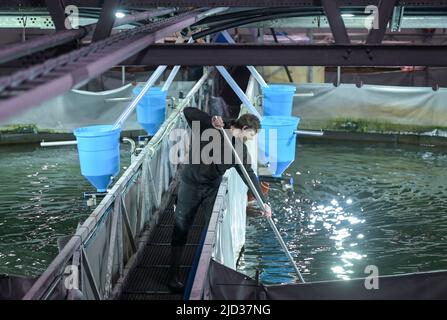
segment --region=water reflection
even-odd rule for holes
[[[349,274],[353,274],[355,272],[349,268],[354,267],[354,263],[366,256],[352,251],[345,251],[345,241],[349,239],[354,229],[354,225],[361,223],[365,223],[365,219],[360,219],[346,209],[337,199],[333,198],[329,203],[321,204],[315,204],[312,208],[312,212],[309,216],[309,223],[307,228],[313,231],[318,231],[322,228],[326,230],[328,238],[333,241],[332,247],[338,252],[333,254],[333,256],[337,257],[340,261],[335,260],[336,265],[331,268],[336,277],[345,280],[350,279]],[[344,202],[348,205],[353,203],[353,199],[349,198]],[[356,246],[358,243],[349,243],[348,247]],[[342,199],[344,199],[345,195],[342,195]],[[338,265],[341,261],[342,265]]]

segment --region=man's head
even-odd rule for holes
[[[233,135],[238,137],[244,140],[250,140],[254,138],[258,131],[261,127],[260,120],[255,116],[251,114],[244,114],[237,119],[232,122],[231,127]]]

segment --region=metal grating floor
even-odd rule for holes
[[[126,283],[119,299],[126,300],[182,300],[184,295],[171,293],[167,287],[170,256],[171,247],[170,243],[173,230],[174,220],[174,205],[172,202],[161,215],[160,221],[153,232],[150,239],[143,250],[141,257],[137,265],[128,276]],[[181,264],[181,274],[180,279],[186,283],[200,238],[205,222],[204,216],[200,209],[196,216],[192,227],[189,233],[187,242]]]

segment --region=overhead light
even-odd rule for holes
[[[346,14],[343,14],[340,16],[345,17],[353,17],[356,15],[352,14],[348,14],[350,13]]]
[[[120,19],[125,17],[125,14],[121,12],[116,12],[116,18],[120,18]]]

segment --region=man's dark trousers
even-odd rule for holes
[[[175,214],[175,223],[172,240],[172,246],[176,247],[185,245],[187,240],[188,233],[193,222],[196,214],[200,206],[205,216],[205,221],[208,222],[210,218],[218,190],[219,186],[200,185],[202,184],[191,185],[181,180],[180,179]]]

